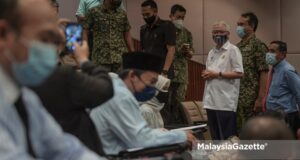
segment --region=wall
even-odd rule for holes
[[[165,19],[169,19],[170,9],[172,5],[177,3],[183,5],[188,9],[185,21],[185,23],[193,34],[194,40],[194,46],[198,54],[199,53],[203,53],[202,49],[203,47],[203,21],[202,0],[189,0],[189,3],[185,3],[187,2],[183,0],[157,0],[158,7],[159,13],[160,18]],[[132,34],[134,38],[139,39],[139,32],[140,28],[144,23],[143,19],[141,15],[141,8],[140,6],[143,1],[139,0],[127,0],[127,12],[129,20],[132,26]],[[195,21],[194,17],[198,17]]]
[[[300,15],[300,9],[299,11],[300,1],[298,0],[282,0],[281,5],[282,15],[281,13],[282,21],[282,40],[287,42],[288,44],[288,53],[289,53],[287,57],[288,61],[293,64],[298,71],[299,73],[300,69],[300,62],[299,64],[300,58],[300,44],[299,46],[300,40],[300,23],[299,19]]]
[[[218,20],[225,20],[232,26],[231,33],[231,43],[237,43],[239,40],[235,33],[236,23],[241,13],[247,11],[252,11],[256,13],[259,18],[259,26],[257,32],[257,36],[267,44],[273,40],[280,39],[287,42],[289,51],[288,60],[300,70],[300,63],[297,62],[300,60],[300,45],[298,44],[300,41],[300,21],[298,21],[300,14],[300,0],[155,0],[158,4],[160,17],[164,19],[168,19],[171,6],[176,3],[183,4],[188,11],[186,16],[185,25],[192,32],[194,39],[194,45],[198,56],[195,56],[195,60],[203,63],[209,50],[214,46],[211,36],[211,25]],[[143,0],[125,0],[125,4],[129,20],[132,27],[132,34],[134,38],[139,39],[139,32],[140,26],[144,24],[141,14],[141,8],[140,6]],[[75,14],[79,0],[58,0],[60,4],[60,16],[75,20]]]
[[[236,34],[236,26],[237,21],[242,13],[248,11],[252,11],[258,16],[259,22],[258,28],[256,32],[256,36],[260,38],[266,43],[268,43],[272,40],[276,39],[280,39],[280,0],[204,0],[204,6],[205,4],[204,13],[204,33],[206,33],[204,36],[204,46],[203,51],[206,55],[214,45],[214,44],[211,38],[211,25],[217,20],[224,20],[231,25],[231,30],[230,41],[235,44],[240,41],[240,40]]]
[[[57,0],[60,6],[60,11],[59,9],[60,14],[59,12],[61,18],[67,18],[73,21],[76,21],[75,13],[76,13],[78,6],[80,0]]]
[[[267,43],[274,39],[280,39],[280,7],[280,0],[207,0],[156,0],[159,8],[159,14],[161,18],[168,19],[171,6],[176,3],[184,5],[188,12],[187,13],[185,21],[185,26],[192,32],[194,39],[194,47],[198,56],[194,56],[196,61],[204,63],[208,52],[214,45],[211,36],[211,27],[214,22],[220,20],[224,20],[232,26],[231,33],[231,42],[236,44],[239,40],[235,33],[236,23],[241,13],[248,11],[252,11],[256,13],[260,20],[259,27],[257,31],[257,36],[264,40]],[[140,8],[141,0],[127,0],[128,14],[129,19],[132,26],[132,33],[134,37],[139,38],[139,27],[144,23],[141,16],[141,10]]]

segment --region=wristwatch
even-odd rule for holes
[[[222,72],[219,72],[219,78],[222,78]]]
[[[163,69],[162,74],[167,75],[168,74],[168,70],[164,70]]]

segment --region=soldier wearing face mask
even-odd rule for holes
[[[186,27],[185,29],[183,22],[186,14],[186,10],[182,5],[174,4],[171,9],[170,18],[176,28],[176,51],[173,62],[174,68],[174,77],[172,80],[171,86],[169,90],[170,94],[171,102],[170,108],[165,108],[169,112],[173,114],[167,118],[173,123],[180,124],[185,123],[185,119],[182,110],[181,112],[182,107],[180,105],[183,100],[184,102],[187,89],[188,81],[188,59],[192,58],[193,48],[193,44],[192,35],[190,31]]]
[[[103,4],[97,6],[90,10],[87,14],[83,23],[84,31],[84,40],[87,40],[90,28],[93,30],[93,42],[92,55],[91,60],[97,65],[101,65],[106,67],[109,71],[114,72],[119,72],[121,65],[121,58],[123,53],[130,51],[134,51],[133,41],[130,32],[131,27],[130,25],[125,11],[119,8],[122,2],[121,0],[104,0]]]
[[[243,57],[243,65],[245,69],[245,75],[241,81],[240,94],[238,105],[238,127],[240,128],[244,125],[246,121],[254,115],[253,112],[257,112],[261,111],[263,95],[264,95],[268,69],[268,65],[266,64],[265,57],[268,50],[266,45],[262,41],[256,37],[255,33],[257,29],[258,25],[258,19],[256,15],[251,12],[243,13],[239,19],[238,19],[236,31],[237,35],[242,39],[237,45],[239,48]]]

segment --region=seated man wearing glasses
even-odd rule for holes
[[[153,129],[148,126],[139,109],[139,105],[138,101],[146,101],[151,99],[155,96],[156,90],[154,86],[157,81],[160,71],[160,67],[158,59],[159,57],[150,54],[138,52],[123,54],[123,70],[119,75],[112,73],[111,76],[114,90],[114,94],[113,98],[98,107],[94,108],[91,112],[91,117],[97,129],[99,136],[102,141],[104,151],[110,155],[117,155],[120,151],[132,148],[148,147],[184,142],[186,141],[191,142],[196,138],[190,132],[178,131],[164,131],[160,129]]]

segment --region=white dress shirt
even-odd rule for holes
[[[216,78],[211,80],[207,80],[205,86],[203,102],[204,104],[204,108],[215,110],[232,111],[236,112],[239,94],[240,83],[240,79],[234,79]],[[211,70],[218,72],[239,72],[243,73],[242,56],[239,49],[234,45],[227,41],[220,49],[214,48],[209,52],[208,57],[206,63],[206,69]]]

